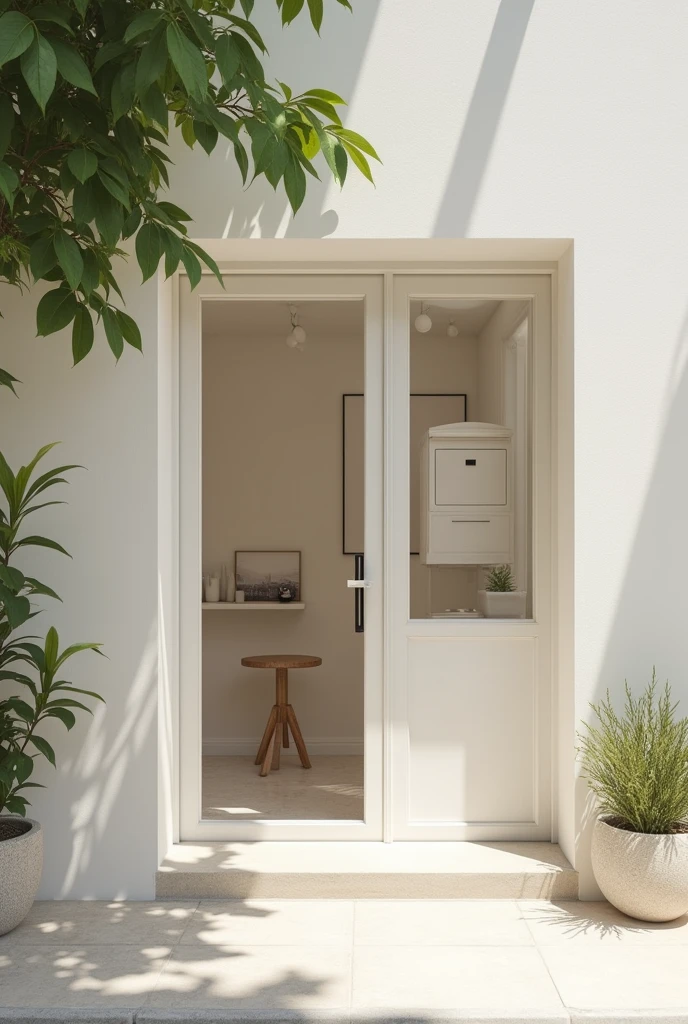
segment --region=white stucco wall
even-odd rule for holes
[[[688,203],[685,198],[688,160],[684,102],[688,91],[688,7],[683,0],[570,0],[358,0],[354,17],[331,2],[320,42],[303,24],[283,33],[274,20],[268,30],[272,70],[298,89],[322,83],[351,97],[348,122],[373,140],[383,158],[375,189],[354,176],[343,192],[317,183],[297,218],[290,221],[283,197],[261,182],[245,193],[221,150],[209,160],[178,147],[172,198],[196,217],[196,236],[387,237],[571,237],[575,243],[575,581],[576,585],[575,698],[563,737],[571,742],[572,722],[606,686],[618,693],[625,677],[641,685],[653,664],[688,704],[682,533],[686,503],[685,438],[688,434],[688,383],[685,370]],[[63,573],[64,608],[53,616],[70,637],[97,637],[106,641],[111,660],[93,676],[110,694],[107,714],[65,750],[58,777],[35,801],[35,811],[47,825],[50,850],[43,890],[45,895],[151,895],[156,853],[156,745],[148,649],[156,629],[156,313],[154,288],[131,285],[129,304],[143,324],[148,349],[143,359],[128,351],[116,371],[103,347],[75,371],[69,369],[68,341],[55,337],[33,343],[31,303],[3,299],[2,344],[4,363],[26,382],[20,405],[0,404],[2,447],[18,457],[53,436],[65,440],[65,454],[91,467],[71,486],[69,514],[59,513],[60,530],[76,559]],[[579,845],[584,894],[591,891],[583,843]],[[572,843],[578,820],[569,814],[564,826]]]

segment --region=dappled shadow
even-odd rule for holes
[[[581,936],[618,939],[651,940],[654,934],[670,931],[682,931],[684,935],[688,932],[688,915],[667,923],[643,922],[626,916],[607,903],[568,901],[547,902],[543,900],[541,905],[530,904],[524,913],[529,923],[552,927],[552,932],[569,939]],[[546,933],[539,931],[538,936],[543,945],[547,943]]]

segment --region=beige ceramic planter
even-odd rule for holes
[[[43,859],[43,833],[39,823],[31,819],[1,815],[0,824],[13,822],[19,826],[26,825],[26,831],[13,838],[0,840],[0,935],[7,933],[21,923],[33,904],[41,879]]]
[[[592,865],[596,880],[606,899],[622,912],[636,919],[655,922],[670,921],[688,913],[688,834],[668,835],[642,834],[616,828],[599,818],[595,824],[592,841]]]

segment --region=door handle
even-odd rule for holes
[[[365,616],[365,602],[364,597],[365,589],[370,583],[364,579],[364,557],[363,553],[358,553],[354,555],[355,578],[352,580],[347,580],[347,587],[355,589],[354,598],[354,631],[358,633],[364,632]]]

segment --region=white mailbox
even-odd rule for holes
[[[466,422],[431,427],[424,440],[421,458],[421,562],[430,565],[481,565],[514,563],[512,431],[506,427],[489,423]]]

